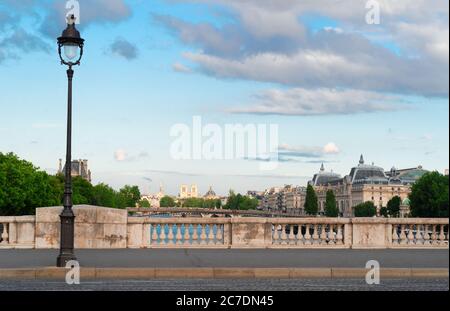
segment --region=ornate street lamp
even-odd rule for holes
[[[65,183],[63,204],[64,208],[60,216],[61,222],[60,247],[60,253],[57,259],[57,267],[65,267],[67,262],[71,260],[76,260],[74,253],[74,223],[75,217],[72,208],[72,188],[71,165],[71,146],[72,124],[72,81],[74,73],[72,67],[80,64],[83,52],[84,39],[81,38],[79,32],[75,27],[75,15],[68,16],[67,28],[63,31],[62,36],[58,38],[58,52],[62,64],[69,67],[67,71],[68,83],[68,103],[67,126],[67,142],[65,170]],[[62,48],[65,51],[62,53]]]

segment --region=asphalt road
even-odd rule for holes
[[[25,291],[116,291],[226,291],[449,291],[449,286],[448,279],[390,279],[382,280],[379,285],[367,285],[364,280],[350,279],[335,280],[309,279],[282,280],[274,279],[248,280],[244,279],[234,280],[189,279],[191,280],[150,280],[146,281],[126,280],[91,281],[83,281],[78,285],[68,285],[61,281],[25,280],[18,281],[0,280],[0,291],[14,291],[18,290]]]
[[[254,250],[207,250],[181,249],[177,250],[163,249],[122,249],[120,250],[77,250],[76,255],[82,267],[118,267],[122,268],[135,267],[173,268],[206,267],[241,267],[264,268],[272,267],[295,268],[364,268],[368,260],[377,260],[381,267],[392,268],[449,268],[449,250],[313,250],[309,249],[299,250],[266,250],[262,249]],[[58,250],[0,250],[0,268],[22,268],[55,266]]]

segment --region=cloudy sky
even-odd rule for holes
[[[127,183],[138,184],[143,192],[155,192],[162,182],[169,193],[176,194],[180,184],[198,183],[201,192],[206,192],[210,184],[219,193],[224,194],[231,188],[242,192],[287,184],[302,185],[325,163],[326,169],[346,175],[363,153],[367,161],[388,169],[393,166],[401,168],[423,165],[426,169],[443,171],[449,163],[449,88],[449,2],[445,0],[379,0],[381,11],[380,25],[366,23],[366,0],[79,0],[81,11],[79,28],[86,42],[82,66],[75,69],[73,158],[88,158],[95,183],[105,182],[117,187]],[[53,174],[65,152],[66,76],[56,54],[55,38],[60,35],[65,23],[65,0],[0,0],[0,152],[12,151]],[[192,127],[193,116],[201,116],[203,124],[278,124],[280,164],[274,171],[261,171],[259,162],[265,159],[207,160],[174,160],[169,152],[174,141],[169,132],[174,124],[183,123]]]

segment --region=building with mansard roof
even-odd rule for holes
[[[71,164],[71,176],[73,177],[77,177],[79,176],[84,179],[90,182],[92,181],[91,175],[91,171],[89,169],[88,164],[88,160],[84,159],[84,160],[79,159],[81,160],[73,160]],[[59,159],[59,163],[58,174],[65,174],[65,164],[63,168],[62,163],[62,159]]]
[[[392,199],[394,196],[398,196],[403,200],[407,199],[411,191],[411,185],[426,172],[421,166],[411,169],[397,170],[394,166],[388,173],[382,168],[373,164],[366,164],[363,155],[361,155],[358,165],[352,168],[349,174],[339,179],[332,179],[331,176],[323,179],[326,182],[317,182],[314,178],[310,183],[315,188],[319,203],[319,210],[323,213],[325,209],[326,193],[329,189],[334,192],[339,210],[342,216],[350,217],[354,215],[354,207],[359,204],[369,201],[373,202],[379,211],[383,207],[387,206],[388,201]],[[322,176],[324,173],[323,165],[321,169]],[[320,176],[321,173],[315,175]]]

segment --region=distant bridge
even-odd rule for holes
[[[161,215],[170,214],[176,216],[188,217],[189,216],[199,216],[206,217],[223,216],[236,217],[243,216],[266,217],[300,217],[305,216],[298,213],[273,211],[251,210],[238,210],[216,209],[192,208],[127,208],[128,213],[140,213],[146,215]]]

